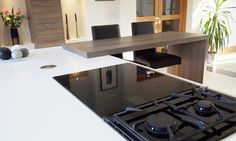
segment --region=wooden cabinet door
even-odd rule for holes
[[[186,19],[187,1],[185,0],[159,0],[159,14],[160,20],[159,25],[159,31],[163,32],[170,31],[174,31],[185,32],[186,23]]]
[[[137,0],[137,21],[155,21],[155,27],[156,32],[175,31],[185,32],[186,12],[187,4],[187,0]]]
[[[38,48],[51,47],[55,46],[64,45],[65,44],[64,35],[63,24],[61,6],[60,0],[26,0],[27,10],[29,18],[30,29],[31,31],[31,36],[33,43],[35,43],[36,47]]]

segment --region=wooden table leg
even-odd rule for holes
[[[203,79],[205,67],[205,61],[207,53],[208,44],[208,40],[203,40],[201,41],[193,42],[175,45],[172,45],[168,47],[168,53],[171,54],[176,55],[181,57],[181,64],[179,68],[179,77],[180,76],[187,79],[201,83],[203,83]],[[171,72],[173,73],[178,75],[176,72]],[[177,71],[174,68],[172,71],[174,70]]]

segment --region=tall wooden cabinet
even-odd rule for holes
[[[36,47],[39,48],[49,47],[63,45],[65,44],[64,35],[63,24],[62,15],[61,4],[60,0],[24,0],[26,1],[27,11],[28,14],[31,33],[32,42],[35,43]]]

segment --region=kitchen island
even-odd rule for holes
[[[63,50],[60,46],[56,48],[42,49],[31,51],[29,57],[17,62],[0,63],[0,86],[1,90],[0,97],[0,110],[1,114],[0,119],[0,140],[3,141],[72,141],[84,140],[125,141],[125,139],[103,121],[104,120],[94,113],[80,101],[79,101],[52,78],[54,76],[81,71],[119,64],[126,63],[126,61],[110,56],[106,56],[88,59]],[[53,69],[44,70],[40,69],[41,66],[51,64],[58,65]],[[226,141],[235,140],[235,136],[230,137]]]
[[[97,68],[104,66],[109,66],[113,64],[118,64],[126,62],[110,56],[88,59],[84,58],[63,50],[61,46],[57,48],[39,49],[30,52],[30,56],[20,61],[14,62],[0,62],[0,86],[1,90],[0,95],[0,140],[3,141],[73,141],[86,140],[90,141],[94,140],[113,141],[124,141],[126,140],[102,120],[103,119],[98,116],[57,83],[52,77],[58,75],[74,72]],[[43,70],[39,68],[40,66],[51,64],[57,65],[57,67],[53,69]]]
[[[117,38],[107,39],[93,41],[89,41],[77,43],[67,44],[63,48],[67,50],[87,58],[96,57],[106,55],[116,54],[128,51],[134,51],[148,49],[153,48],[164,47],[162,46],[168,47],[168,53],[181,57],[181,65],[177,68],[168,69],[169,71],[176,75],[201,83],[203,82],[203,78],[205,66],[205,58],[207,53],[208,43],[208,36],[194,33],[170,32],[164,32],[160,33],[140,35]]]

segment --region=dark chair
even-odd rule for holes
[[[93,40],[107,39],[112,38],[119,38],[120,36],[120,32],[119,25],[117,24],[113,24],[115,25],[105,25],[93,26],[91,27],[92,31]],[[113,56],[121,58],[123,58],[122,54],[113,54],[115,55],[111,55]]]
[[[147,49],[138,51],[134,51],[134,61],[141,64],[148,66],[152,68],[158,68],[170,66],[174,65],[181,64],[181,58],[178,56],[173,55],[165,53],[156,52],[156,49],[154,48],[150,49]],[[150,21],[146,22],[134,22],[131,24],[132,28],[132,34],[135,35],[147,34],[151,34],[155,33],[154,28],[154,23],[153,21]]]

